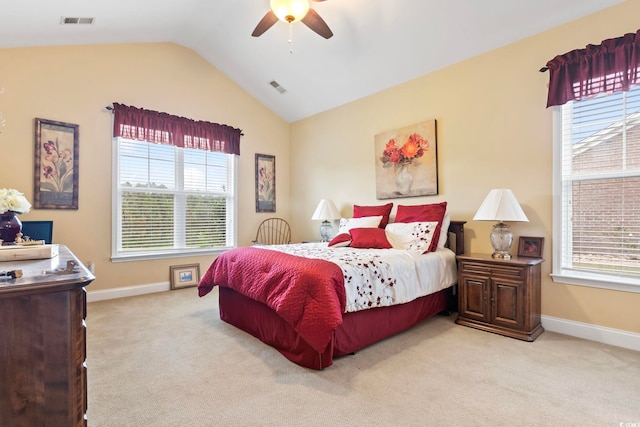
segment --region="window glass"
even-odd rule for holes
[[[640,288],[640,88],[634,87],[628,92],[621,92],[568,103],[556,109],[554,116],[557,125],[554,140],[554,151],[556,158],[554,170],[554,193],[561,197],[554,197],[554,278],[560,279],[569,277],[591,280],[588,284],[597,284],[616,288],[615,284],[623,284],[624,290],[629,290],[629,285]]]
[[[235,168],[236,160],[234,155],[191,149],[185,149],[168,145],[114,138],[115,177],[114,196],[115,201],[114,218],[115,236],[113,258],[145,258],[206,251],[219,251],[235,246]]]

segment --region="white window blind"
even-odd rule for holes
[[[622,283],[628,285],[637,285],[640,292],[640,88],[634,87],[628,92],[621,92],[568,103],[557,109],[561,125],[555,139],[557,160],[555,171],[555,192],[561,196],[554,201],[555,223],[556,229],[554,235],[554,277],[571,276],[603,283]]]
[[[185,149],[169,145],[115,138],[114,145],[116,152],[114,156],[117,167],[115,189],[116,209],[114,213],[115,221],[114,258],[151,257],[161,255],[189,254],[222,250],[235,246],[235,155],[192,149]]]

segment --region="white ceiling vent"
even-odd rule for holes
[[[277,82],[274,80],[272,80],[269,84],[273,87],[281,94],[285,93],[287,90]]]
[[[64,25],[69,24],[93,24],[95,20],[95,18],[91,17],[61,17],[61,19],[60,24]]]

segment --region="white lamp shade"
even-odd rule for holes
[[[507,189],[492,189],[487,196],[478,210],[473,219],[474,220],[509,221],[528,222],[528,219],[511,190]]]
[[[319,203],[311,218],[313,220],[331,220],[340,219],[340,213],[333,202],[328,199],[322,199]]]

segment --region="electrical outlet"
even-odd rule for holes
[[[94,262],[90,261],[89,260],[86,264],[87,269],[93,274],[95,274],[95,266]]]

